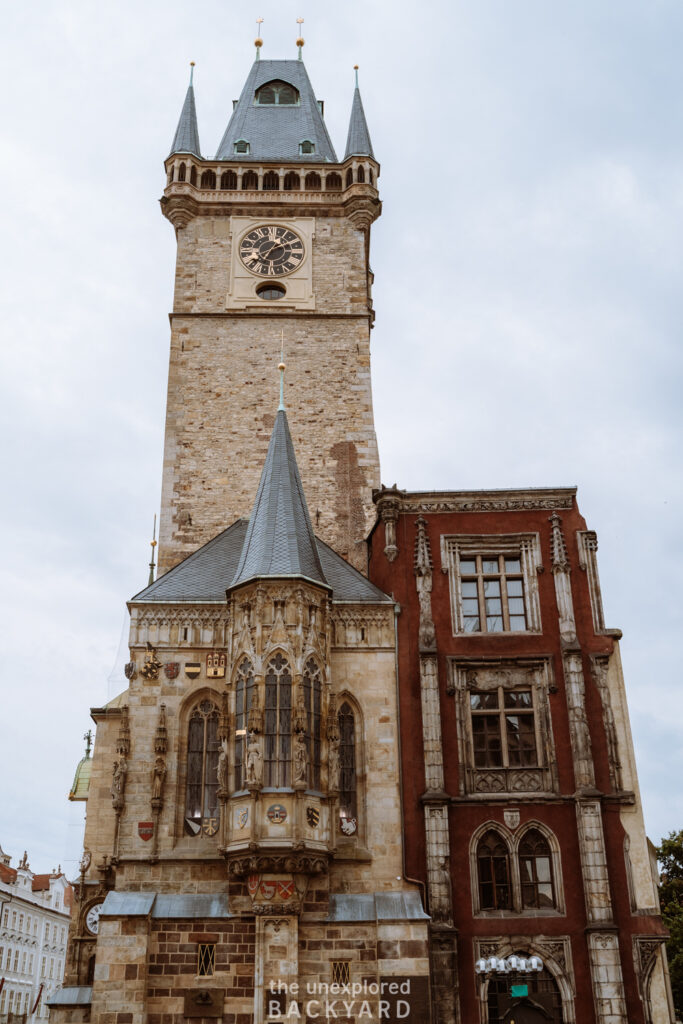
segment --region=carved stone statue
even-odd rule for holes
[[[306,743],[304,734],[300,732],[295,734],[294,743],[294,783],[306,783],[308,772]]]
[[[219,792],[219,796],[227,792],[229,764],[228,755],[228,747],[227,740],[224,739],[221,744],[221,751],[219,755],[217,767],[217,777]]]
[[[124,797],[127,769],[127,762],[124,754],[121,754],[118,761],[114,761],[111,793],[114,810],[118,811],[122,810],[124,803]]]
[[[433,873],[429,902],[432,919],[436,922],[446,924],[452,924],[452,886],[448,858],[440,858],[439,863]]]
[[[167,769],[164,757],[157,754],[153,771],[153,776],[152,799],[153,801],[162,799],[163,787]]]
[[[263,759],[259,740],[255,732],[249,733],[249,740],[247,748],[246,771],[246,781],[247,785],[258,786],[262,784],[263,766]]]
[[[339,739],[333,739],[330,743],[329,749],[328,768],[328,789],[331,791],[337,791],[339,788],[340,770]]]

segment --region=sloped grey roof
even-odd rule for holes
[[[184,153],[191,154],[201,157],[193,84],[190,82],[185,99],[169,155]]]
[[[257,60],[252,67],[237,105],[231,117],[217,152],[216,160],[259,160],[337,162],[337,158],[321,114],[303,62],[298,60]],[[300,94],[300,104],[296,106],[260,106],[254,104],[255,91],[261,86],[273,80],[282,80],[294,86]],[[233,145],[241,139],[250,143],[250,154],[235,157]],[[315,145],[315,153],[303,156],[299,155],[299,143],[310,139]]]
[[[92,986],[78,986],[76,987],[65,987],[57,989],[46,1001],[46,1006],[60,1006],[64,1007],[79,1006],[89,1006],[92,1002]]]
[[[126,892],[112,890],[107,895],[101,909],[101,916],[151,916],[158,919],[199,918],[225,918],[234,916],[230,913],[227,894],[169,894]]]
[[[365,894],[348,894],[330,895],[330,907],[328,921],[347,922],[355,922],[389,920],[401,921],[410,920],[429,920],[428,915],[424,913],[419,892],[377,892]]]
[[[247,532],[248,521],[242,519],[237,521],[133,598],[132,602],[153,603],[222,603],[236,571]],[[323,542],[316,538],[318,552],[325,577],[331,586],[334,601],[364,603],[389,603],[391,599]]]
[[[344,160],[351,156],[371,156],[374,160],[374,155],[359,89],[356,85],[353,100]]]
[[[255,501],[238,567],[231,585],[235,586],[255,578],[291,576],[305,577],[329,587],[321,565],[285,412],[281,407],[277,413]]]

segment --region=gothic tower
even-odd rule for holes
[[[373,521],[372,490],[379,485],[379,464],[373,417],[370,372],[370,331],[373,319],[369,257],[370,226],[380,212],[375,161],[357,84],[344,157],[339,161],[325,126],[323,101],[316,99],[299,51],[299,60],[262,60],[257,56],[213,160],[201,155],[192,80],[166,165],[167,182],[160,206],[177,231],[177,259],[171,337],[158,567],[164,573],[238,517],[249,512],[273,421],[268,398],[283,338],[288,362],[287,405],[315,530],[342,555],[365,572],[365,537]]]

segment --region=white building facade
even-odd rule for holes
[[[47,999],[62,982],[73,891],[65,875],[58,869],[45,874],[36,874],[30,870],[26,852],[16,868],[11,867],[11,858],[0,849],[0,1024],[8,1024],[13,1020],[36,1022],[48,1016]]]

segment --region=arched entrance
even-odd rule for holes
[[[562,998],[557,982],[546,969],[537,974],[529,975],[507,975],[500,977],[492,977],[488,984],[487,1000],[488,1014],[488,1024],[564,1024],[562,1009]],[[528,996],[513,998],[511,994],[512,984],[527,985]]]

